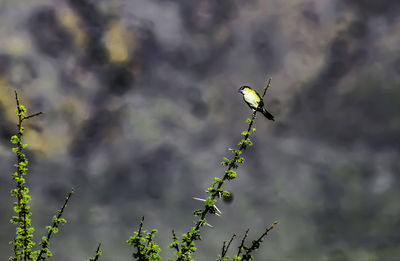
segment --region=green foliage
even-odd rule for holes
[[[28,145],[22,143],[22,139],[24,130],[22,123],[26,120],[42,114],[41,112],[26,116],[26,108],[19,104],[17,93],[15,93],[17,105],[16,113],[18,117],[18,129],[17,134],[12,136],[10,142],[16,146],[12,149],[17,155],[16,172],[11,175],[16,184],[16,188],[11,190],[11,195],[17,200],[14,203],[14,210],[16,215],[11,218],[10,222],[16,225],[16,236],[10,243],[13,247],[14,256],[10,257],[10,260],[17,261],[34,261],[44,260],[52,256],[49,245],[52,234],[58,233],[59,227],[67,222],[62,216],[64,210],[70,198],[74,191],[72,190],[66,198],[62,207],[52,219],[52,224],[46,227],[47,235],[41,237],[40,246],[39,250],[33,251],[33,247],[37,244],[33,241],[34,228],[31,225],[31,215],[29,203],[31,199],[29,195],[29,189],[25,186],[26,182],[24,178],[28,172],[28,161],[22,150]],[[194,242],[202,239],[200,232],[200,228],[208,224],[206,218],[207,214],[216,215],[222,215],[221,211],[216,206],[217,200],[223,196],[228,197],[232,194],[221,187],[227,182],[237,178],[237,173],[232,169],[237,169],[240,164],[244,163],[244,158],[241,156],[244,150],[253,145],[249,137],[251,133],[256,131],[252,126],[256,117],[256,111],[254,111],[251,118],[247,119],[248,129],[240,133],[244,137],[238,144],[238,149],[229,149],[233,154],[232,158],[224,157],[221,163],[226,169],[222,177],[215,177],[212,183],[207,189],[208,196],[204,199],[194,198],[205,203],[202,208],[194,210],[193,215],[198,218],[194,225],[190,228],[189,232],[183,234],[180,239],[172,230],[172,242],[168,247],[175,250],[176,259],[169,259],[179,261],[192,261],[192,255],[197,249]],[[144,218],[142,218],[139,228],[126,242],[134,247],[136,251],[132,254],[133,260],[144,261],[161,261],[159,246],[155,243],[154,238],[157,231],[155,229],[149,232],[143,229]],[[252,260],[252,253],[258,249],[263,239],[276,223],[271,226],[267,230],[247,248],[244,244],[248,231],[247,231],[243,239],[238,252],[233,258],[233,260]],[[223,245],[222,252],[217,261],[231,260],[226,255],[230,245],[235,236],[234,234],[227,245]],[[95,256],[86,260],[88,261],[94,261],[98,260],[102,252],[101,252],[99,243]]]
[[[222,187],[225,181],[230,181],[236,178],[237,174],[233,169],[237,169],[240,164],[244,163],[244,158],[240,156],[244,150],[253,145],[252,141],[249,138],[251,131],[255,132],[257,130],[252,126],[256,117],[256,111],[254,111],[251,118],[246,119],[248,126],[247,130],[241,132],[243,139],[238,143],[239,149],[229,149],[233,154],[233,158],[224,157],[221,163],[222,166],[226,166],[227,168],[222,178],[215,177],[209,188],[206,190],[209,195],[204,201],[204,209],[199,209],[194,211],[194,215],[199,218],[198,220],[188,233],[182,235],[180,242],[173,232],[173,242],[169,247],[175,249],[176,260],[181,261],[192,260],[191,256],[196,250],[194,242],[197,240],[201,240],[199,229],[207,223],[205,218],[208,213],[220,215],[220,212],[216,206],[217,199],[223,195],[228,196],[231,194],[227,191],[223,191]],[[228,260],[225,256],[228,246],[226,250],[224,245],[222,253],[218,260]],[[264,97],[266,89],[270,86],[271,78],[267,86],[264,90]],[[237,260],[241,260],[243,258],[251,258],[248,256],[242,256]],[[255,246],[251,250],[255,250]],[[249,259],[243,259],[244,260],[251,260]],[[250,254],[246,252],[246,254]]]
[[[160,261],[161,259],[159,254],[160,250],[159,246],[154,242],[154,235],[159,231],[153,229],[150,233],[143,229],[143,225],[144,217],[143,217],[140,224],[139,230],[136,232],[134,232],[134,235],[130,237],[127,241],[128,244],[133,245],[136,249],[136,253],[133,253],[133,259],[141,261]]]
[[[40,250],[33,251],[33,247],[37,244],[33,240],[33,234],[35,230],[31,224],[31,215],[29,203],[31,200],[24,176],[26,176],[28,172],[28,161],[23,151],[27,144],[23,144],[22,141],[24,130],[22,123],[26,120],[42,114],[42,112],[26,116],[27,109],[20,104],[17,93],[15,91],[15,96],[17,105],[16,114],[18,118],[18,126],[17,134],[12,136],[10,141],[17,146],[12,149],[17,155],[17,163],[13,165],[16,167],[17,171],[12,174],[12,178],[16,183],[16,188],[11,190],[11,194],[16,200],[13,208],[16,214],[16,215],[11,218],[10,222],[16,225],[16,235],[13,241],[9,242],[13,247],[14,256],[12,256],[8,259],[16,261],[22,260],[26,261],[43,260],[52,256],[52,254],[48,247],[51,234],[59,232],[59,225],[65,224],[66,220],[61,217],[64,209],[73,191],[67,197],[62,208],[58,211],[58,215],[53,217],[52,222],[53,222],[52,226],[46,226],[47,236],[43,236],[41,242],[37,245],[41,246]]]
[[[17,135],[13,135],[11,138],[11,142],[14,144],[18,144],[20,141],[20,140]]]
[[[241,135],[246,137],[250,135],[250,132],[248,131],[243,131],[241,134]]]
[[[99,244],[97,248],[95,256],[86,260],[87,261],[97,261],[102,253],[101,249],[100,251],[101,244]]]
[[[29,189],[24,185],[26,184],[24,176],[27,174],[28,168],[27,169],[28,162],[24,153],[22,152],[26,145],[22,143],[22,138],[24,130],[22,123],[26,117],[25,114],[26,110],[25,107],[19,104],[17,93],[16,94],[17,107],[16,112],[18,119],[18,129],[17,134],[11,137],[11,142],[17,146],[12,149],[17,155],[17,164],[13,164],[17,169],[17,171],[11,175],[16,184],[16,189],[11,190],[11,195],[16,198],[16,202],[14,202],[14,210],[17,216],[13,216],[10,221],[13,224],[17,225],[16,232],[16,236],[13,241],[10,242],[14,249],[14,256],[9,258],[12,260],[33,260],[35,254],[32,249],[36,244],[32,241],[34,229],[31,225],[31,220],[30,218],[32,214],[29,210],[30,208],[29,203],[31,199],[29,195]]]

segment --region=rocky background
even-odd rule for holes
[[[98,242],[102,242],[102,260],[129,260],[132,250],[125,242],[137,227],[141,216],[145,216],[145,228],[159,230],[157,237],[164,258],[173,257],[168,247],[173,228],[179,235],[187,231],[193,222],[192,211],[202,205],[190,197],[201,197],[214,176],[222,176],[224,171],[219,162],[237,142],[251,112],[237,92],[240,85],[249,85],[261,91],[268,77],[274,78],[264,102],[277,119],[275,123],[258,116],[256,123],[257,132],[253,136],[254,146],[245,152],[245,165],[238,170],[238,178],[228,185],[234,196],[232,203],[218,203],[224,216],[208,220],[215,228],[205,228],[195,260],[215,260],[224,242],[234,233],[241,235],[250,227],[250,238],[254,238],[268,225],[277,219],[280,223],[267,238],[256,256],[257,260],[397,260],[400,255],[400,235],[397,230],[400,224],[400,0],[339,0],[329,1],[307,0],[196,0],[120,0],[98,1],[85,0],[25,1],[0,0],[0,229],[0,258],[5,261],[12,253],[8,244],[16,230],[8,221],[12,215],[11,178],[15,156],[11,151],[10,137],[16,130],[14,90],[18,92],[31,113],[43,111],[44,115],[27,122],[25,136],[30,161],[28,183],[31,189],[33,222],[38,240],[72,187],[76,190],[64,214],[68,222],[52,240],[51,245],[56,261],[85,260],[94,254]]]

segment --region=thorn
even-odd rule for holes
[[[214,204],[214,206],[216,210],[217,211],[216,214],[219,216],[222,215],[222,212],[218,209],[218,207]],[[217,214],[217,213],[219,213]],[[219,215],[218,214],[219,214]]]

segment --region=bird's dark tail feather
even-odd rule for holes
[[[274,116],[270,113],[263,107],[261,109],[262,114],[267,118],[270,120],[274,121]]]

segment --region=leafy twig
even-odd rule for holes
[[[100,251],[101,243],[99,243],[99,244],[96,251],[95,257],[91,258],[90,258],[86,261],[98,261],[100,256],[102,253],[101,249]]]
[[[224,240],[223,245],[221,256],[222,258],[225,257],[228,250],[232,242],[236,235],[234,233],[226,246],[225,244],[227,243]]]
[[[12,260],[18,260],[18,258],[22,258],[25,260],[32,260],[32,247],[36,244],[32,241],[34,228],[31,225],[31,221],[30,217],[32,214],[29,210],[29,203],[31,199],[28,194],[29,190],[25,185],[25,180],[24,176],[26,175],[28,170],[27,167],[28,161],[22,151],[27,145],[22,143],[22,140],[24,129],[22,125],[24,120],[40,115],[42,112],[26,116],[26,108],[20,104],[18,94],[15,90],[15,96],[17,108],[16,113],[18,117],[18,122],[17,126],[18,130],[17,135],[13,135],[11,138],[11,142],[18,145],[13,150],[17,155],[17,164],[15,164],[17,171],[12,176],[17,183],[16,188],[11,191],[12,195],[17,198],[17,202],[14,203],[14,209],[18,216],[13,216],[10,223],[18,224],[16,231],[16,238],[10,243],[14,245],[14,257],[9,258]]]
[[[138,231],[133,233],[135,234],[127,240],[127,243],[133,245],[137,249],[137,253],[133,253],[133,258],[140,261],[161,261],[161,257],[159,255],[160,249],[158,245],[153,241],[154,234],[158,232],[155,229],[148,233],[143,227],[144,217],[142,217],[140,225]]]
[[[257,239],[252,241],[252,245],[249,247],[245,247],[244,245],[244,241],[247,236],[248,232],[248,230],[247,229],[246,234],[242,241],[240,248],[239,246],[239,251],[237,257],[240,257],[239,261],[240,260],[252,260],[253,256],[252,257],[251,253],[259,249],[261,243],[264,239],[264,238],[278,223],[279,222],[274,222],[272,225],[267,228],[266,229],[264,233]],[[244,253],[241,253],[242,248],[244,251]]]
[[[74,192],[73,188],[71,191],[65,199],[64,203],[61,209],[59,210],[58,211],[58,215],[53,217],[53,222],[52,226],[47,226],[46,228],[48,232],[47,236],[43,237],[41,243],[40,242],[41,248],[41,249],[36,260],[38,261],[43,260],[47,257],[42,256],[45,255],[48,257],[52,256],[52,255],[49,249],[48,250],[49,241],[52,235],[52,233],[56,233],[58,232],[58,228],[60,224],[65,224],[66,220],[62,217],[63,212],[70,198]]]
[[[232,170],[238,168],[238,163],[243,163],[244,159],[240,156],[247,147],[252,146],[252,142],[249,138],[252,127],[256,117],[257,110],[254,110],[252,114],[251,119],[247,119],[248,125],[247,131],[241,132],[244,137],[239,144],[238,150],[232,149],[231,150],[234,154],[232,161],[225,157],[221,164],[227,166],[227,170],[222,178],[214,178],[214,181],[208,189],[209,197],[203,201],[205,201],[205,209],[195,210],[194,215],[200,217],[191,230],[182,236],[182,241],[180,245],[180,252],[178,249],[176,253],[177,257],[177,261],[191,260],[191,255],[196,249],[194,245],[194,241],[202,239],[201,238],[199,230],[202,226],[207,224],[206,219],[205,220],[207,213],[214,214],[218,212],[216,206],[215,207],[216,198],[222,195],[229,195],[229,192],[222,189],[222,185],[228,180],[233,180],[236,176],[236,172]],[[271,84],[271,78],[269,78],[268,82],[263,92],[261,99],[265,96],[267,90]],[[260,102],[259,106],[261,106]]]

